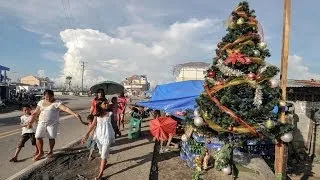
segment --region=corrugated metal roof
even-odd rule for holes
[[[320,87],[320,81],[310,80],[300,80],[288,79],[287,83],[287,87]]]

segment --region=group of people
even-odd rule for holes
[[[45,90],[43,99],[38,102],[36,109],[32,112],[31,106],[27,104],[23,105],[22,110],[23,115],[21,117],[22,134],[14,155],[10,160],[10,162],[18,162],[18,155],[25,143],[30,139],[33,146],[35,145],[34,160],[37,161],[44,157],[43,144],[43,138],[47,137],[49,140],[49,151],[45,157],[50,157],[53,155],[53,151],[55,144],[55,139],[57,138],[59,123],[59,111],[61,110],[76,117],[82,124],[89,126],[88,130],[82,139],[81,142],[86,144],[90,151],[89,159],[91,160],[94,149],[97,148],[101,156],[101,160],[99,173],[96,179],[101,179],[106,166],[108,156],[111,144],[115,142],[116,136],[121,136],[120,127],[124,128],[124,115],[126,104],[126,99],[123,92],[119,97],[113,97],[110,102],[106,99],[104,91],[101,89],[97,91],[97,96],[93,99],[91,104],[90,113],[87,118],[88,122],[84,122],[79,114],[74,112],[60,101],[54,98],[54,93],[50,90]],[[35,128],[35,123],[38,126]]]

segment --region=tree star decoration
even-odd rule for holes
[[[239,70],[236,70],[229,67],[223,64],[223,61],[220,59],[219,59],[217,64],[216,65],[217,68],[224,74],[228,76],[234,76],[239,77],[244,75],[244,73]]]
[[[262,102],[262,94],[263,96],[262,89],[262,88],[259,84],[255,91],[255,95],[253,103],[255,106],[259,108],[261,106]]]

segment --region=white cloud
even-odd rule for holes
[[[85,70],[85,84],[89,85],[106,79],[111,80],[120,81],[125,77],[135,74],[145,74],[154,82],[165,82],[174,78],[171,72],[173,65],[191,60],[191,57],[199,57],[212,52],[207,50],[212,48],[212,44],[208,44],[205,37],[209,36],[220,28],[218,20],[205,19],[201,20],[197,19],[191,19],[185,22],[177,22],[165,28],[157,28],[151,25],[143,26],[143,24],[135,24],[128,26],[118,28],[115,35],[111,35],[92,29],[78,29],[74,30],[70,29],[60,32],[60,36],[68,51],[64,55],[64,62],[63,69],[61,73],[60,81],[64,80],[65,76],[71,75],[73,78],[73,84],[80,83],[81,71],[80,61],[86,61]],[[78,38],[74,39],[74,33],[76,33]],[[196,59],[200,61],[203,59]]]
[[[297,55],[290,55],[288,61],[288,78],[293,79],[303,80],[308,79],[306,80],[315,79],[320,79],[320,74],[318,74],[311,72],[309,68],[306,64],[306,61],[301,57]]]
[[[37,72],[38,77],[44,78],[45,76],[45,70],[41,69],[40,68]]]

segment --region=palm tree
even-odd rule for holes
[[[71,89],[71,83],[72,77],[71,76],[67,76],[65,81],[66,89],[69,90]],[[68,88],[67,89],[67,87],[68,87]]]

